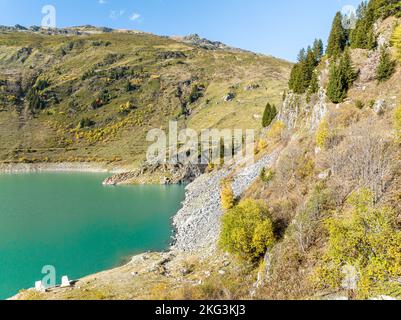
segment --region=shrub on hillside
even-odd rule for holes
[[[44,109],[46,106],[46,102],[43,96],[36,87],[32,87],[29,91],[26,98],[29,104],[29,106],[30,110],[35,111]]]
[[[395,123],[395,127],[397,139],[401,142],[401,104],[400,106],[396,108],[395,113],[395,118],[394,116]]]
[[[222,205],[223,209],[227,210],[232,209],[235,203],[235,199],[231,184],[231,181],[227,180],[225,181],[223,181],[221,188],[221,197]]]
[[[129,80],[127,81],[126,82],[124,86],[124,88],[126,92],[130,92],[134,90],[134,87],[130,81]]]
[[[242,201],[235,207],[228,211],[222,218],[222,229],[220,239],[220,244],[221,248],[232,254],[233,254],[246,261],[256,261],[262,257],[266,252],[270,248],[275,244],[275,236],[273,230],[273,224],[268,210],[263,202],[247,199]]]
[[[265,170],[267,169],[263,168],[260,174],[260,177],[263,182],[266,183],[266,184],[271,182],[274,177],[274,173],[272,169]]]
[[[95,122],[94,121],[90,119],[85,117],[86,118],[81,119],[78,126],[81,129],[88,128],[94,126],[95,124]]]
[[[355,106],[356,108],[361,110],[362,109],[366,106],[365,105],[361,100],[358,100],[355,102]]]
[[[368,189],[364,189],[352,195],[348,201],[350,208],[337,216],[327,220],[326,224],[329,235],[328,246],[321,265],[317,270],[317,280],[320,287],[326,288],[354,290],[359,298],[367,298],[385,294],[389,295],[394,291],[400,292],[401,284],[397,281],[401,276],[401,233],[398,227],[396,213],[391,209],[384,207],[379,208],[375,207],[373,194]],[[346,270],[353,270],[352,275]]]
[[[272,142],[276,142],[281,139],[286,126],[285,125],[282,121],[276,121],[271,127],[267,134],[267,139],[271,140]]]
[[[42,91],[47,88],[50,86],[48,85],[50,85],[48,81],[43,79],[39,79],[39,81],[38,79],[35,85],[35,88],[40,91]]]
[[[135,109],[135,105],[130,101],[129,101],[124,104],[121,104],[119,108],[119,114],[123,115],[127,115],[132,111]]]
[[[255,155],[259,153],[261,151],[265,150],[268,146],[268,142],[267,140],[262,138],[263,139],[260,139],[255,147]]]
[[[320,124],[316,133],[316,142],[317,146],[323,149],[326,148],[330,135],[330,130],[328,122],[326,119],[323,119]]]
[[[300,250],[305,254],[315,241],[321,237],[322,233],[321,222],[323,215],[333,207],[332,201],[331,192],[323,183],[318,183],[313,189],[309,195],[304,205],[298,213],[292,224],[291,228],[292,234],[298,244]]]
[[[374,193],[377,202],[387,190],[390,182],[396,173],[396,162],[394,162],[397,151],[392,139],[386,133],[386,127],[375,120],[377,119],[368,118],[352,125],[347,131],[347,135],[343,136],[341,142],[337,143],[339,136],[335,132],[330,139],[330,149],[326,154],[327,168],[330,168],[332,175],[332,179],[339,187],[338,193],[344,196],[356,188],[367,187]]]
[[[81,79],[82,81],[86,80],[95,76],[96,74],[95,70],[92,68],[86,71],[82,74]]]
[[[98,109],[107,104],[111,101],[113,97],[112,96],[107,89],[103,89],[98,95],[98,97],[91,103],[90,107],[95,110]]]
[[[299,159],[297,168],[295,170],[296,177],[300,180],[303,180],[309,177],[313,176],[315,168],[315,163],[313,159],[305,155],[300,159]]]
[[[205,90],[205,86],[201,85],[193,85],[190,92],[188,99],[188,102],[191,104],[196,102],[197,101],[202,97],[203,97],[203,91]]]

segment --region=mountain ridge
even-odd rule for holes
[[[107,33],[117,33],[140,34],[145,34],[169,38],[176,41],[200,47],[204,49],[213,50],[224,50],[236,52],[241,52],[267,56],[285,61],[285,59],[278,57],[273,57],[272,55],[259,53],[244,49],[230,46],[220,41],[214,41],[204,38],[197,34],[189,34],[184,36],[174,35],[169,36],[161,35],[134,29],[117,29],[106,27],[99,27],[91,25],[74,26],[59,28],[47,28],[35,26],[26,27],[18,24],[19,25],[11,26],[0,25],[0,31],[17,32],[31,32],[46,35],[60,35],[79,36]]]

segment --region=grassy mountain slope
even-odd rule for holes
[[[277,145],[283,148],[277,161],[271,168],[265,168],[274,174],[269,181],[259,179],[244,196],[263,200],[268,204],[272,218],[279,229],[278,235],[279,241],[270,254],[271,266],[262,273],[267,277],[258,294],[259,299],[295,299],[314,298],[321,299],[344,298],[363,299],[376,298],[381,299],[401,297],[401,287],[397,278],[401,273],[399,265],[401,198],[401,150],[397,133],[396,113],[400,111],[401,99],[399,44],[399,19],[390,17],[377,22],[376,36],[389,46],[390,58],[397,62],[390,78],[380,83],[375,77],[380,58],[380,46],[372,50],[362,49],[349,49],[352,63],[358,75],[342,103],[332,104],[324,94],[327,87],[330,66],[326,58],[317,68],[319,79],[319,93],[313,95],[307,99],[306,95],[288,95],[282,107],[279,119],[264,139],[261,153],[269,153]]]
[[[115,162],[119,165],[142,162],[147,145],[145,138],[148,130],[154,128],[167,128],[169,120],[179,120],[181,127],[190,126],[196,129],[214,127],[239,127],[260,129],[261,118],[266,101],[279,102],[286,85],[291,65],[284,61],[269,57],[243,52],[224,50],[209,50],[154,35],[132,32],[87,32],[80,35],[48,35],[40,33],[7,31],[2,30],[0,36],[0,159],[4,162],[75,162],[84,161]],[[223,97],[231,93],[235,95],[234,101],[224,101]]]
[[[355,72],[355,79],[349,82],[340,103],[333,103],[327,94],[328,82],[337,74],[329,72],[337,57],[323,56],[315,68],[318,90],[301,94],[290,92],[286,95],[278,116],[260,137],[255,152],[257,162],[252,165],[232,163],[215,169],[194,181],[188,189],[194,212],[182,215],[189,228],[182,230],[206,230],[200,237],[207,238],[219,228],[203,228],[207,223],[217,225],[216,217],[221,220],[223,239],[215,252],[210,248],[183,251],[174,246],[171,252],[136,258],[126,266],[81,280],[75,288],[54,290],[43,295],[30,290],[17,297],[23,299],[119,299],[166,299],[375,299],[380,300],[401,299],[401,106],[400,27],[399,8],[398,0],[371,0],[370,7],[383,9],[370,27],[377,42],[373,47],[353,47],[346,49]],[[379,43],[388,46],[389,56],[394,63],[394,68],[388,78],[380,82],[377,76],[382,53]],[[258,98],[253,90],[242,92],[242,86],[229,88],[236,91],[239,103]],[[192,114],[207,122],[216,120],[211,109],[203,113],[201,106],[195,107]],[[203,181],[208,181],[208,187],[220,186],[221,194],[204,200]],[[208,86],[209,94],[213,93],[217,84]],[[218,210],[224,201],[228,210]],[[135,282],[138,290],[131,289]],[[249,74],[243,74],[251,81]],[[224,122],[231,121],[226,116]]]

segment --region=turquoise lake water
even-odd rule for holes
[[[7,298],[17,293],[21,289],[33,287],[35,281],[42,279],[42,266],[51,265],[56,268],[57,283],[64,274],[71,279],[75,279],[121,265],[132,255],[150,250],[165,250],[169,245],[172,233],[171,218],[179,210],[184,199],[184,186],[138,186],[104,187],[101,183],[107,176],[103,174],[93,174],[69,173],[55,174],[42,173],[18,175],[0,175],[0,299]]]

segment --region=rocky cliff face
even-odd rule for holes
[[[312,131],[316,130],[320,122],[325,116],[328,110],[328,107],[325,89],[320,86],[318,93],[311,97],[308,102],[307,99],[304,95],[298,95],[290,92],[286,96],[278,116],[278,120],[283,122],[287,128],[293,129],[299,126],[308,130]]]

